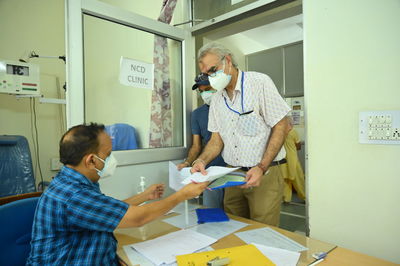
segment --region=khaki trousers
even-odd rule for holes
[[[224,204],[224,208],[226,212],[242,217],[251,219],[263,223],[275,226],[279,226],[280,215],[280,211],[283,195],[284,180],[279,166],[271,166],[268,173],[262,177],[260,186],[246,189],[243,189],[239,187],[231,187],[225,188]]]

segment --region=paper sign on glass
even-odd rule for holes
[[[132,59],[121,57],[120,64],[120,72],[119,79],[120,83],[127,86],[131,86],[137,88],[143,88],[152,90],[154,82],[154,64],[152,64]]]

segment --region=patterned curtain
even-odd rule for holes
[[[154,71],[154,88],[152,94],[151,114],[149,147],[152,148],[165,147],[172,146],[172,126],[171,95],[170,90],[168,45],[167,38],[155,35],[154,46],[154,57],[153,61],[155,66]],[[158,21],[170,24],[172,17],[177,1],[178,0],[164,0],[162,9]]]

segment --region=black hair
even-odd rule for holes
[[[84,156],[90,153],[98,153],[99,143],[98,137],[100,133],[105,131],[105,127],[101,124],[91,123],[89,124],[84,124],[75,126],[69,129],[62,137],[59,144],[60,146],[59,152],[60,156],[60,162],[64,164],[64,165],[68,164],[73,166],[77,166],[81,161]]]

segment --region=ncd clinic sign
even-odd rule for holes
[[[121,57],[120,64],[120,74],[119,79],[121,84],[138,88],[143,88],[153,90],[154,74],[154,64],[151,64],[132,59]]]

